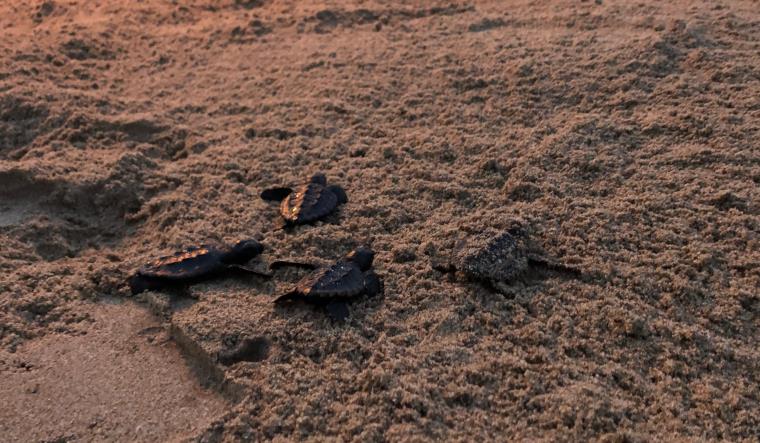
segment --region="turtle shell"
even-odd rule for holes
[[[338,204],[338,197],[331,191],[321,184],[312,182],[302,185],[296,189],[282,201],[280,208],[281,214],[286,221],[293,224],[308,223],[316,220],[325,216],[334,210]]]
[[[202,277],[219,271],[225,267],[221,259],[228,251],[224,248],[204,245],[199,247],[190,247],[183,251],[172,255],[159,258],[147,264],[139,269],[137,273],[139,276],[158,279],[173,280],[189,280]]]
[[[362,272],[355,263],[341,260],[332,265],[318,269],[297,283],[295,290],[308,301],[313,301],[350,298],[361,294],[364,290],[364,277]]]
[[[468,245],[459,252],[456,268],[470,278],[474,279],[498,282],[508,281],[527,270],[529,266],[529,262],[523,239],[518,236],[514,236],[508,232],[504,232],[494,237],[483,236],[473,239]]]

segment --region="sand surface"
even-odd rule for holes
[[[338,1],[235,0],[141,1],[0,1],[0,379],[2,432],[13,441],[191,440],[500,441],[505,439],[561,441],[756,440],[760,430],[760,14],[757,1]],[[322,311],[299,305],[275,309],[271,300],[302,274],[291,270],[271,280],[243,277],[199,284],[184,296],[151,292],[117,306],[105,301],[129,297],[123,280],[143,262],[190,245],[255,237],[268,246],[257,267],[279,257],[332,261],[362,242],[377,250],[375,268],[385,281],[384,296],[355,302],[346,325],[332,324]],[[585,279],[551,272],[513,280],[508,296],[476,283],[464,283],[431,268],[431,261],[446,257],[460,240],[512,227],[521,224],[550,257],[585,271]],[[328,220],[288,232],[276,230],[276,208],[257,197],[263,187],[301,182],[317,170],[347,190],[350,201]],[[216,355],[248,337],[261,346],[252,361],[219,365]],[[150,343],[139,331],[147,328],[165,339]]]
[[[0,432],[4,441],[66,441],[101,440],[140,441],[174,441],[195,435],[225,411],[227,404],[216,391],[198,386],[198,376],[188,366],[168,336],[148,311],[131,303],[82,305],[90,317],[90,326],[77,335],[49,334],[39,339],[26,342],[11,355],[3,354],[2,358],[13,365],[4,369],[0,389],[4,404],[0,411]]]

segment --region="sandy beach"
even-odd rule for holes
[[[403,441],[758,441],[760,424],[760,3],[751,0],[715,1],[335,0],[191,0],[187,1],[9,0],[0,3],[0,393],[0,440],[14,442],[157,441]],[[270,279],[240,275],[196,284],[184,292],[149,291],[133,296],[124,282],[143,263],[196,244],[257,239],[267,247],[250,265],[261,270],[278,258],[329,264],[362,243],[376,251],[374,268],[385,284],[382,296],[354,300],[346,323],[334,322],[320,309],[304,304],[275,305],[271,302],[306,274],[304,270],[286,269]],[[430,264],[451,256],[463,241],[520,225],[548,257],[584,273],[532,272],[507,281],[508,291],[443,273]],[[258,197],[263,188],[302,183],[319,170],[347,191],[349,202],[320,222],[278,231],[278,207]],[[221,362],[218,356],[247,339],[258,347],[247,361]]]

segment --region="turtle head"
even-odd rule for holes
[[[374,252],[367,247],[361,246],[352,251],[346,255],[346,260],[354,262],[363,272],[369,270],[372,265],[374,257]]]
[[[325,174],[321,172],[317,172],[319,173],[315,173],[311,178],[309,182],[319,184],[323,186],[327,186],[327,179]]]
[[[243,240],[234,245],[226,255],[223,260],[225,263],[234,264],[242,264],[247,262],[262,252],[265,247],[257,241],[252,239]]]

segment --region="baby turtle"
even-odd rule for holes
[[[475,237],[466,242],[459,241],[450,261],[443,263],[433,261],[433,268],[442,272],[453,273],[467,280],[484,282],[500,292],[508,295],[512,293],[508,283],[532,270],[550,270],[565,274],[579,275],[579,271],[561,264],[553,262],[544,257],[540,249],[530,241],[526,232],[521,228],[513,228],[500,234],[493,236],[482,234]]]
[[[343,188],[337,185],[327,185],[326,175],[317,172],[310,181],[294,189],[286,187],[277,187],[264,190],[261,194],[262,199],[268,201],[280,201],[280,213],[285,222],[285,226],[310,223],[322,218],[331,213],[338,205],[346,203],[348,199],[346,193]]]
[[[255,240],[242,240],[234,245],[218,245],[214,246],[206,245],[191,247],[172,255],[159,258],[141,267],[127,280],[133,294],[138,294],[142,291],[184,286],[215,277],[230,271],[242,271],[261,276],[269,277],[271,275],[242,266],[263,251],[263,245]]]
[[[372,297],[382,292],[382,282],[371,269],[375,253],[367,247],[360,247],[352,251],[332,265],[319,267],[299,281],[293,289],[276,299],[275,303],[279,304],[289,301],[300,300],[309,303],[324,306],[333,320],[341,322],[349,315],[347,301],[363,294]],[[305,266],[300,263],[278,261],[272,263],[271,268],[275,268],[286,265]]]

